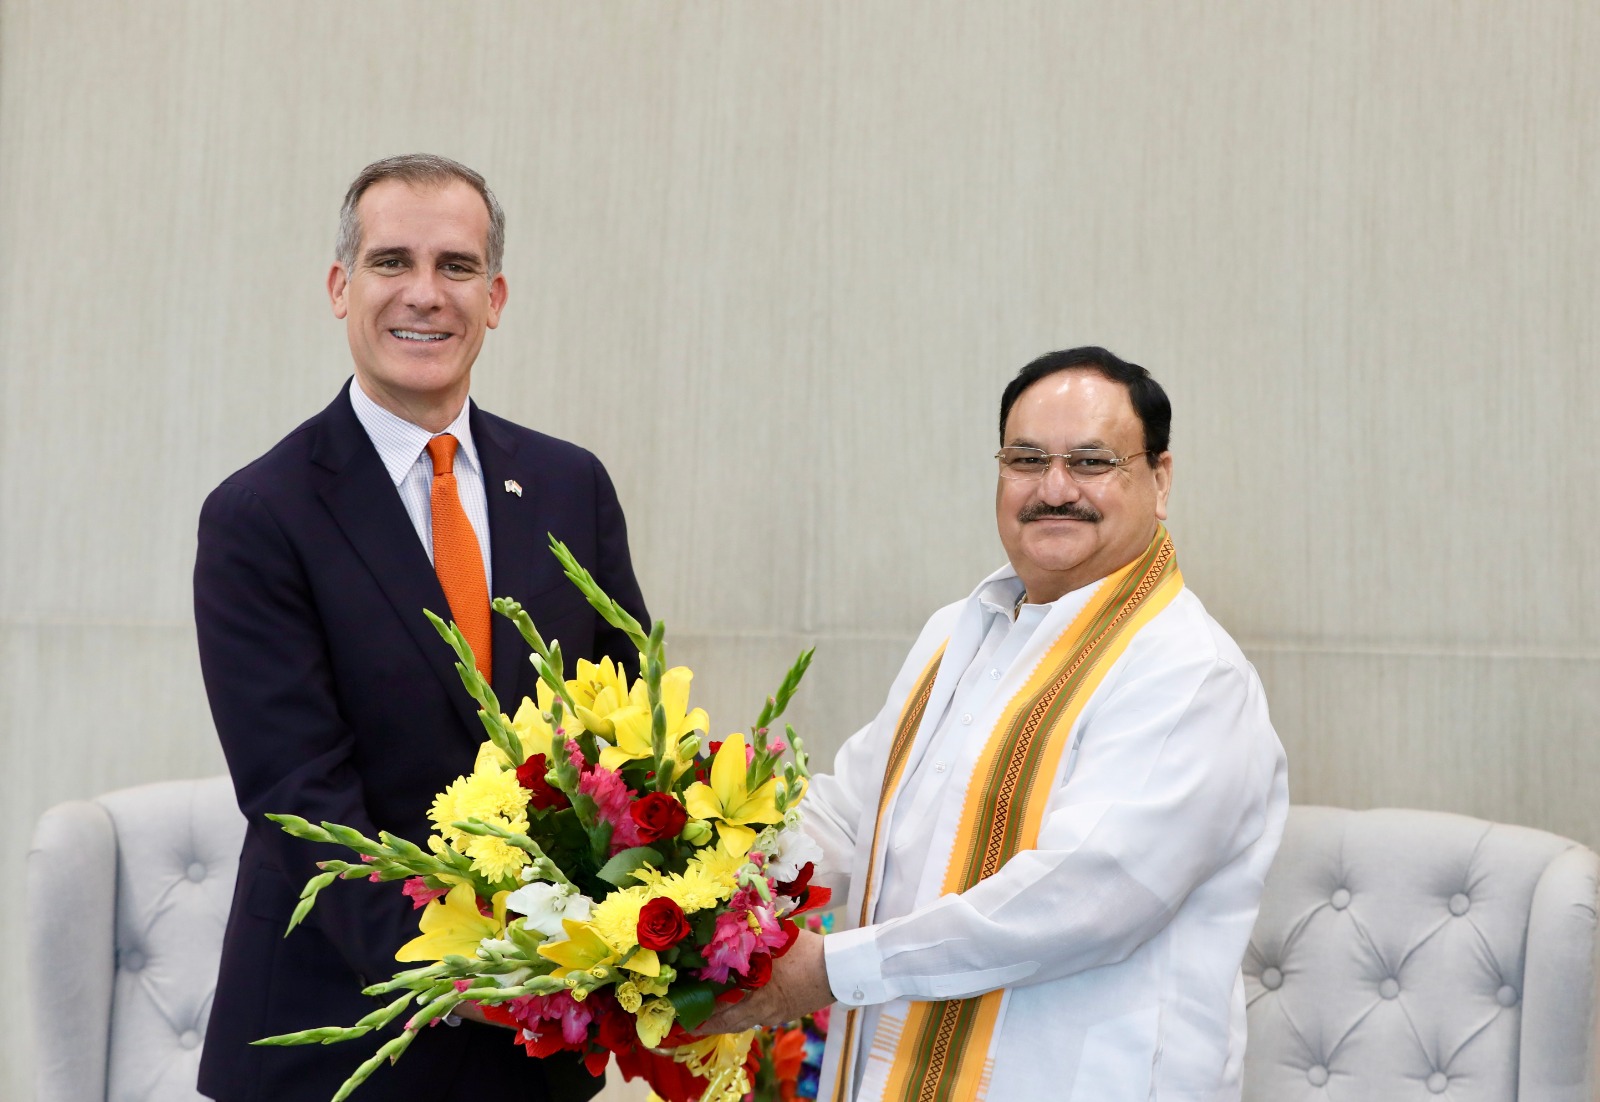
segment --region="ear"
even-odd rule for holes
[[[1172,482],[1172,454],[1168,450],[1159,456],[1154,467],[1156,490],[1155,513],[1158,520],[1165,521],[1167,517],[1167,504]]]
[[[348,278],[342,262],[335,262],[329,272],[327,279],[327,288],[333,313],[336,318],[342,320],[348,316],[348,304],[347,300]]]
[[[489,293],[490,307],[486,323],[488,328],[497,328],[507,297],[508,288],[505,276],[501,273],[495,276],[489,285]]]

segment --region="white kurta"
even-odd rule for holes
[[[821,1097],[830,1099],[847,1005],[864,1007],[863,1054],[882,1006],[894,1000],[942,1000],[1007,988],[988,1100],[1141,1101],[1152,1098],[1233,1102],[1239,1098],[1246,1011],[1240,965],[1287,812],[1286,764],[1257,675],[1234,643],[1186,588],[1138,633],[1085,706],[1053,786],[1037,849],[1022,851],[992,877],[959,895],[940,895],[967,785],[986,738],[1047,650],[1102,582],[1010,617],[1022,584],[1008,566],[931,618],[908,656],[879,715],[840,749],[832,775],[816,776],[806,801],[808,831],[824,848],[818,880],[849,896],[840,930],[824,940],[829,981],[841,1004],[834,1012]],[[860,911],[886,757],[906,697],[938,645],[950,641],[889,817],[871,925],[848,930]],[[859,1086],[864,1056],[847,1073]]]

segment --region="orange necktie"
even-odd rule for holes
[[[449,604],[452,617],[472,648],[477,669],[486,680],[491,676],[491,613],[482,553],[475,533],[460,501],[452,463],[459,443],[452,434],[440,434],[428,440],[427,449],[432,460],[434,476],[431,489],[432,532],[435,569]]]

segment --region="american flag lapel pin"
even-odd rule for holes
[[[513,479],[509,479],[504,481],[504,490],[509,493],[513,493],[520,498],[523,493],[523,489],[519,482]]]

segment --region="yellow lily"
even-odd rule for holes
[[[614,964],[618,955],[594,925],[570,919],[563,919],[563,927],[567,935],[566,939],[554,942],[547,941],[538,947],[537,953],[559,966],[552,974],[557,978],[564,978],[570,971],[586,972],[596,967]]]
[[[613,714],[631,705],[625,672],[607,656],[598,665],[582,658],[577,663],[577,678],[566,683],[575,705],[578,718],[586,729],[607,740],[614,740]]]
[[[542,680],[536,687],[537,704],[533,699],[524,697],[514,717],[501,716],[517,732],[525,755],[529,757],[543,753],[548,759],[552,751],[553,734],[543,715],[551,711],[554,700],[554,692]]]
[[[450,955],[473,957],[483,939],[501,937],[505,927],[505,902],[508,892],[497,892],[493,898],[493,917],[487,917],[479,913],[475,892],[466,884],[452,888],[443,899],[435,900],[424,908],[419,922],[421,934],[400,948],[395,959],[401,962],[439,961]]]
[[[684,793],[684,804],[690,815],[698,819],[717,820],[722,848],[731,856],[742,856],[748,852],[758,833],[749,824],[765,825],[778,822],[782,818],[775,806],[776,778],[770,778],[752,793],[748,787],[745,741],[743,733],[734,733],[724,741],[713,759],[710,785],[695,781]]]
[[[652,757],[653,751],[648,693],[644,681],[635,681],[630,697],[631,705],[611,715],[615,745],[601,748],[600,764],[607,769],[619,769],[628,762]],[[689,690],[693,674],[689,667],[675,667],[662,674],[662,703],[666,720],[666,758],[677,768],[681,768],[678,758],[679,741],[694,730],[706,732],[710,723],[707,714],[702,708],[688,709]]]

